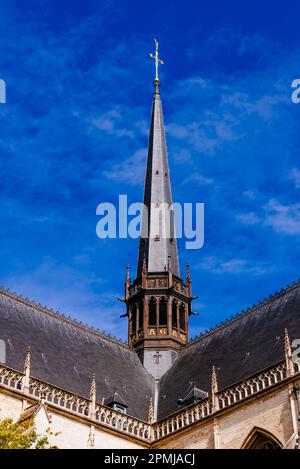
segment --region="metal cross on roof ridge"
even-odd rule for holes
[[[153,356],[154,360],[155,358],[155,364],[158,365],[159,363],[159,359],[163,356],[158,352],[160,351],[156,351],[154,355]]]
[[[158,65],[160,64],[164,64],[164,62],[159,58],[158,53],[158,41],[155,37],[154,39],[155,45],[155,55],[154,55],[151,53],[149,53],[150,58],[153,58],[155,61],[155,81],[159,81],[158,70]]]

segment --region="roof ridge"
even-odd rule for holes
[[[21,295],[1,285],[0,286],[0,294],[1,294],[35,309],[43,313],[47,314],[68,324],[74,326],[83,330],[86,332],[91,333],[95,335],[111,342],[129,349],[127,343],[121,339],[111,335],[94,327],[77,320],[58,311],[48,307],[28,298]]]
[[[262,300],[259,300],[257,303],[250,306],[233,316],[233,315],[229,318],[223,321],[207,330],[204,331],[197,336],[192,338],[187,345],[188,346],[192,345],[199,340],[207,336],[240,319],[250,314],[259,308],[268,304],[284,295],[292,290],[296,287],[300,285],[300,278],[283,288],[278,291],[276,291],[272,294]]]

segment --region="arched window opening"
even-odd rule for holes
[[[173,302],[172,305],[172,327],[175,329],[177,329],[178,325],[177,327],[177,306],[176,302]]]
[[[265,430],[256,428],[251,433],[247,438],[245,442],[242,447],[244,449],[281,449],[282,447],[279,441],[275,437]]]
[[[183,332],[185,329],[185,307],[184,305],[180,305],[179,311],[180,323],[180,328]]]
[[[165,299],[163,297],[160,302],[159,309],[159,322],[160,326],[167,326],[167,303]]]
[[[144,314],[143,307],[143,303],[142,301],[139,305],[139,328],[142,329],[143,327]]]
[[[149,326],[156,326],[156,302],[152,297],[149,303]]]
[[[132,333],[135,333],[136,331],[136,305],[134,305],[132,307],[131,314],[132,322],[131,320],[132,324]]]
[[[260,446],[256,446],[256,449],[280,449],[279,445],[275,442],[271,440],[264,440],[258,445]]]

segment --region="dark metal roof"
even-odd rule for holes
[[[202,336],[196,341],[188,345],[177,358],[168,372],[162,377],[160,385],[160,395],[158,417],[162,418],[178,410],[177,400],[186,394],[192,380],[199,389],[210,393],[212,368],[215,364],[220,390],[275,364],[284,359],[284,329],[287,327],[291,341],[296,338],[300,338],[300,281],[276,297],[247,312]]]
[[[106,406],[110,406],[113,404],[118,404],[122,406],[127,408],[128,406],[127,404],[117,392],[114,392],[113,394],[104,398],[102,403]]]
[[[117,392],[122,399],[128,406],[128,414],[147,421],[147,412],[148,402],[153,393],[153,379],[143,367],[136,354],[123,344],[56,314],[52,311],[45,308],[39,308],[27,301],[0,291],[0,338],[6,342],[7,360],[7,366],[23,371],[24,361],[27,347],[31,346],[31,376],[87,398],[89,397],[92,374],[96,373],[97,397],[97,402],[101,403],[102,399]]]
[[[148,272],[163,272],[168,264],[168,258],[170,258],[173,274],[179,277],[179,269],[177,243],[175,235],[174,219],[170,223],[170,238],[163,238],[161,231],[164,225],[162,219],[160,228],[156,226],[156,217],[153,216],[153,207],[162,204],[166,204],[169,208],[172,204],[172,198],[165,133],[161,100],[157,87],[153,99],[149,140],[147,166],[144,193],[144,203],[148,208],[148,219],[143,220],[142,227],[142,233],[147,232],[146,225],[153,236],[161,234],[158,239],[144,237],[140,241],[138,257],[137,276],[141,275],[144,255],[146,259]],[[165,211],[163,216],[166,216]]]
[[[202,400],[208,397],[208,393],[198,388],[193,384],[195,383],[191,383],[191,385],[187,394],[182,398],[184,399],[178,399],[177,403],[181,406],[179,407],[184,407],[196,402],[200,400]]]

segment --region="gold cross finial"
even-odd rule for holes
[[[159,82],[158,71],[158,64],[164,64],[164,63],[158,56],[158,42],[156,38],[154,39],[155,45],[155,55],[154,55],[150,53],[149,56],[155,60],[155,81],[158,82]]]

